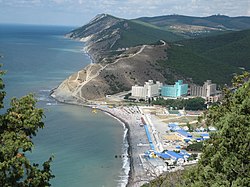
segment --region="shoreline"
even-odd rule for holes
[[[125,125],[125,128],[128,129],[126,137],[128,144],[128,149],[129,167],[128,180],[126,186],[127,187],[129,187],[134,179],[134,168],[132,155],[133,155],[131,143],[131,132],[129,124],[123,119],[106,110],[104,110],[100,108],[94,108],[109,115],[115,119],[119,122]],[[93,107],[85,103],[80,103],[75,100],[75,101],[65,101],[60,100],[55,97],[52,96],[53,92],[56,88],[53,88],[50,93],[50,97],[54,99],[58,102],[63,104],[76,105],[85,107],[90,108],[92,108]]]
[[[126,129],[128,129],[126,137],[128,144],[128,157],[130,162],[129,165],[130,166],[128,176],[128,181],[126,185],[126,187],[130,186],[130,184],[133,178],[133,160],[131,156],[133,154],[132,151],[131,142],[130,131],[130,127],[128,123],[124,120],[121,118],[117,116],[116,116],[110,112],[99,108],[97,108],[98,110],[108,114],[109,115],[118,121],[124,124]]]
[[[137,157],[140,157],[133,152],[137,152],[138,155],[138,150],[137,146],[138,140],[135,138],[139,138],[133,133],[132,135],[131,130],[132,127],[134,133],[136,131],[134,126],[132,126],[131,122],[126,121],[127,119],[128,118],[123,118],[120,116],[116,115],[110,111],[102,109],[102,108],[97,107],[94,109],[98,109],[100,111],[108,114],[119,122],[125,125],[126,130],[128,128],[126,137],[128,145],[127,152],[128,152],[129,164],[129,168],[127,184],[124,186],[129,187],[140,186],[146,182],[149,181],[145,178],[144,180],[139,180],[147,173],[142,173],[141,169],[139,168],[141,164],[138,164],[140,158]],[[50,95],[55,100],[60,103],[66,104],[75,105],[91,108],[97,105],[98,103],[94,101],[90,101],[86,100],[84,101],[79,98],[78,98],[71,96],[68,98],[60,97],[58,98],[57,96],[53,95],[54,91],[60,86],[58,84],[58,86],[51,90]],[[84,54],[88,56],[90,60],[90,64],[96,63],[95,62],[95,61],[92,54],[87,50],[87,41],[83,41],[79,39],[73,39],[74,40],[84,43],[83,52]],[[66,38],[72,39],[72,38],[66,36]],[[129,117],[133,117],[132,113]]]

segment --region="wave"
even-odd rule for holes
[[[129,149],[128,136],[128,129],[125,124],[125,123],[120,120],[120,119],[106,111],[104,111],[106,114],[112,117],[118,121],[122,124],[124,130],[123,137],[122,155],[125,155],[122,158],[122,167],[118,182],[118,186],[121,187],[126,187],[128,183],[129,177],[130,165],[129,152],[128,154]]]
[[[50,96],[51,90],[47,89],[41,89],[43,90],[39,90],[37,94],[35,96],[38,101],[43,102],[46,104],[44,105],[51,106],[58,105],[58,102]]]
[[[58,105],[58,103],[56,102],[54,103],[47,103],[45,104],[50,106],[53,105]]]
[[[121,175],[119,176],[120,178],[118,182],[118,185],[121,187],[126,187],[129,179],[130,163],[130,161],[128,151],[129,146],[127,138],[128,138],[127,135],[128,130],[125,126],[124,134],[123,145],[123,155],[125,155],[122,160],[123,163],[122,168]]]
[[[38,92],[46,92],[50,93],[52,91],[49,89],[43,89]]]
[[[54,50],[67,52],[80,53],[82,53],[82,50],[75,49],[71,49],[57,48],[50,48],[48,49]]]

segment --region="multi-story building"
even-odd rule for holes
[[[205,98],[216,95],[217,94],[216,85],[217,84],[212,84],[211,80],[207,80],[207,81],[203,83],[205,84],[202,86],[190,86],[190,95],[192,96],[196,96]]]
[[[145,82],[144,86],[137,86],[139,85],[132,86],[132,92],[131,96],[133,97],[146,99],[151,98],[157,96],[159,96],[159,90],[162,85],[163,84],[158,81],[157,80],[155,84],[152,79],[147,82]]]
[[[186,95],[187,95],[188,89],[188,84],[183,84],[183,81],[182,80],[178,80],[174,85],[165,85],[161,87],[161,96],[166,97],[180,97]]]

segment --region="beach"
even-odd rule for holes
[[[101,104],[93,105],[86,105],[72,100],[70,101],[68,100],[63,102],[64,103],[69,104],[84,105],[82,106],[93,108],[93,112],[97,110],[103,112],[119,121],[123,125],[125,126],[124,131],[124,138],[128,141],[124,141],[124,147],[127,149],[123,151],[123,155],[115,155],[115,157],[123,157],[123,167],[122,169],[125,176],[121,176],[123,181],[119,186],[126,187],[139,187],[148,182],[154,179],[156,176],[151,174],[151,171],[146,171],[143,167],[142,158],[142,154],[146,152],[150,149],[146,133],[142,124],[141,118],[145,114],[142,114],[140,109],[136,106],[127,107],[127,106],[112,107],[107,105],[99,105]],[[63,101],[61,100],[59,102]]]
[[[150,176],[149,173],[147,173],[143,167],[141,155],[150,149],[148,142],[146,133],[142,125],[140,125],[141,123],[141,117],[143,116],[137,106],[127,107],[118,107],[112,108],[100,106],[96,107],[104,112],[106,112],[122,122],[123,122],[128,130],[127,137],[129,146],[128,149],[128,155],[124,155],[129,158],[130,164],[130,169],[128,175],[128,181],[127,186],[130,187],[139,187],[145,183],[148,182],[154,178],[154,176]]]

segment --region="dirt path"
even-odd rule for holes
[[[99,65],[101,66],[99,70],[93,75],[91,75],[91,71],[88,70],[92,67],[91,66],[90,64],[88,68],[86,71],[87,72],[86,79],[84,82],[80,83],[79,84],[75,90],[72,94],[74,96],[80,99],[81,99],[85,100],[84,99],[81,95],[82,95],[81,90],[82,92],[82,87],[88,83],[92,80],[100,75],[101,71],[105,69],[107,67],[111,65],[113,65],[117,63],[121,60],[124,59],[124,58],[120,58],[114,61],[114,62],[110,64],[105,64],[107,65],[103,66],[100,64]],[[139,54],[144,50],[147,45],[143,45],[140,49],[139,51],[134,54],[130,54],[128,57],[124,57],[127,58],[131,58]],[[77,81],[79,77],[79,70],[77,76],[77,78],[73,81]]]

